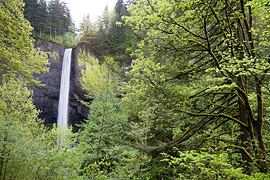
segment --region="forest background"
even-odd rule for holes
[[[266,0],[196,0],[192,1],[148,0],[124,1],[118,0],[112,12],[105,8],[103,14],[95,23],[87,16],[81,21],[79,33],[75,30],[67,6],[58,0],[52,0],[48,4],[43,0],[13,0],[0,0],[0,58],[1,62],[0,111],[0,179],[270,179],[269,174],[270,123],[269,119],[270,103],[269,98],[270,38],[270,2]],[[88,118],[81,124],[79,132],[73,132],[71,126],[65,131],[55,126],[48,128],[38,116],[39,112],[33,105],[31,85],[41,83],[32,74],[48,71],[47,54],[34,47],[34,39],[44,39],[57,42],[68,48],[74,47],[81,42],[88,43],[99,56],[99,61],[88,54],[79,53],[79,63],[85,64],[86,68],[82,71],[81,84],[93,101],[89,102],[81,102],[90,108]],[[62,143],[56,143],[59,138],[63,139]]]

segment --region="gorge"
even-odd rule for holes
[[[34,92],[33,96],[35,105],[37,109],[41,110],[39,117],[44,120],[44,124],[52,124],[57,122],[58,114],[58,107],[60,90],[61,78],[62,67],[65,49],[62,45],[52,41],[39,40],[35,42],[35,46],[44,52],[48,52],[49,68],[50,68],[49,72],[40,75],[36,75],[44,86],[40,87],[34,85],[32,88]],[[70,55],[71,59],[70,68],[70,91],[68,96],[69,98],[69,104],[67,107],[69,114],[69,124],[75,125],[76,124],[80,124],[83,120],[87,118],[88,112],[88,108],[80,103],[79,100],[83,100],[88,102],[92,100],[85,96],[86,92],[81,88],[80,81],[81,71],[84,67],[78,66],[78,56],[79,52],[83,51],[95,56],[94,51],[93,53],[87,44],[81,43],[76,48],[70,49]]]

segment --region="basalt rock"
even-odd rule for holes
[[[50,70],[47,73],[36,75],[44,86],[42,87],[38,87],[36,86],[32,87],[34,93],[33,97],[36,108],[41,110],[39,117],[45,121],[45,124],[52,123],[56,123],[57,121],[58,106],[60,86],[62,66],[63,59],[65,48],[61,45],[55,42],[51,41],[46,41],[38,40],[35,44],[36,47],[40,48],[40,50],[46,52],[50,52],[50,55],[48,57]],[[87,118],[88,112],[89,111],[87,107],[81,104],[78,100],[79,99],[86,101],[92,101],[89,99],[85,96],[86,92],[81,88],[80,83],[80,72],[83,67],[78,66],[78,52],[82,50],[86,51],[93,55],[95,54],[91,50],[91,48],[87,48],[87,44],[82,44],[73,49],[72,54],[71,68],[70,81],[69,106],[69,124],[76,124],[80,123]]]

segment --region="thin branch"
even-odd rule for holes
[[[231,144],[231,145],[224,146],[223,149],[225,149],[231,147],[239,149],[243,151],[250,159],[260,170],[261,168],[261,166],[257,163],[256,162],[245,148],[240,146],[234,145]]]
[[[241,124],[239,125],[243,126],[247,128],[248,126],[248,125],[233,117],[223,113],[214,114],[202,113],[194,113],[178,109],[180,110],[177,111],[179,111],[192,116],[201,116],[216,117],[223,117],[231,120],[236,123]]]

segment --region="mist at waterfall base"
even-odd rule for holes
[[[64,55],[62,67],[61,79],[60,92],[59,98],[58,111],[57,125],[58,129],[60,127],[64,129],[66,129],[68,125],[68,109],[69,97],[70,81],[70,77],[71,59],[72,49],[66,49]]]

